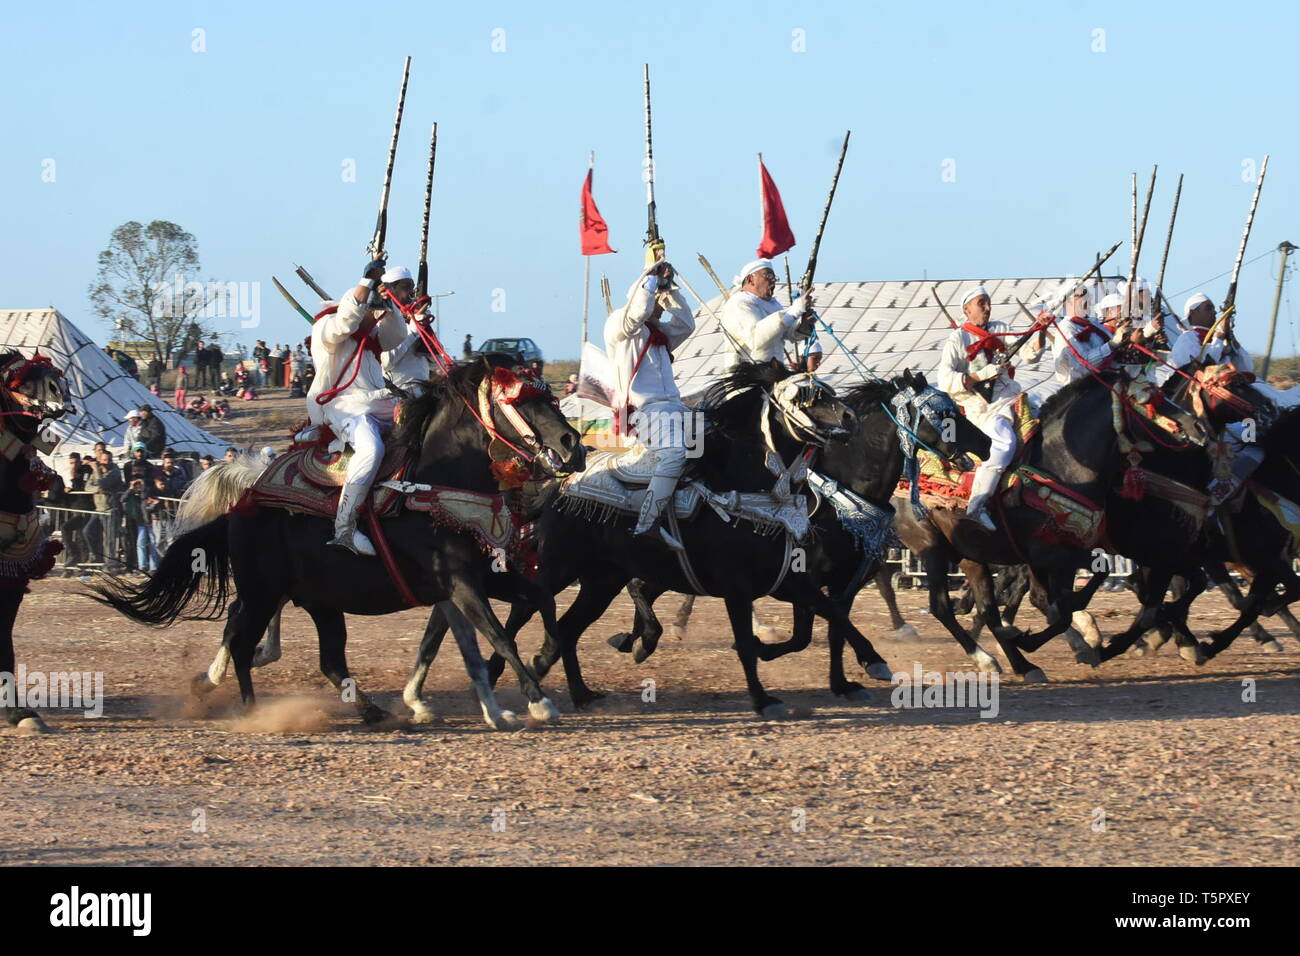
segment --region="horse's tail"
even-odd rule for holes
[[[228,513],[238,502],[246,490],[253,485],[267,466],[266,460],[255,454],[241,454],[234,461],[218,463],[199,475],[183,494],[175,518],[176,532],[182,534],[206,524]]]
[[[111,607],[135,621],[156,626],[169,626],[179,619],[195,620],[219,618],[225,613],[230,591],[230,570],[227,517],[222,516],[176,538],[161,558],[157,572],[140,585],[133,585],[118,577],[108,577],[103,583],[90,586],[91,598]],[[196,608],[183,615],[196,601]]]

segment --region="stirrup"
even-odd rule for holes
[[[664,525],[662,516],[644,530],[632,532],[638,538],[656,544],[661,544],[675,551],[682,552],[686,550],[682,542],[672,535]]]
[[[969,520],[977,524],[984,529],[991,532],[996,532],[997,528],[990,516],[985,508],[981,508],[973,513],[968,510],[964,516],[964,520]]]
[[[339,548],[360,556],[376,557],[376,551],[367,537],[353,526],[336,531],[335,537],[326,542],[327,546]]]

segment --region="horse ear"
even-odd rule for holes
[[[929,386],[923,372],[917,371],[913,375],[914,386],[918,391],[926,389]]]

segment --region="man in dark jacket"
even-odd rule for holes
[[[145,403],[140,410],[140,424],[137,439],[146,445],[148,457],[155,458],[161,456],[166,446],[166,429],[164,424],[154,413],[150,406]]]

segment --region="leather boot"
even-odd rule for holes
[[[335,535],[326,545],[344,549],[361,556],[375,556],[376,552],[371,542],[357,527],[356,518],[357,509],[364,500],[369,490],[369,485],[361,483],[351,483],[343,486],[340,496],[335,523]]]
[[[996,489],[1002,470],[981,465],[977,470],[973,480],[971,493],[965,517],[976,522],[988,531],[997,531],[996,527],[986,509],[987,500]]]

